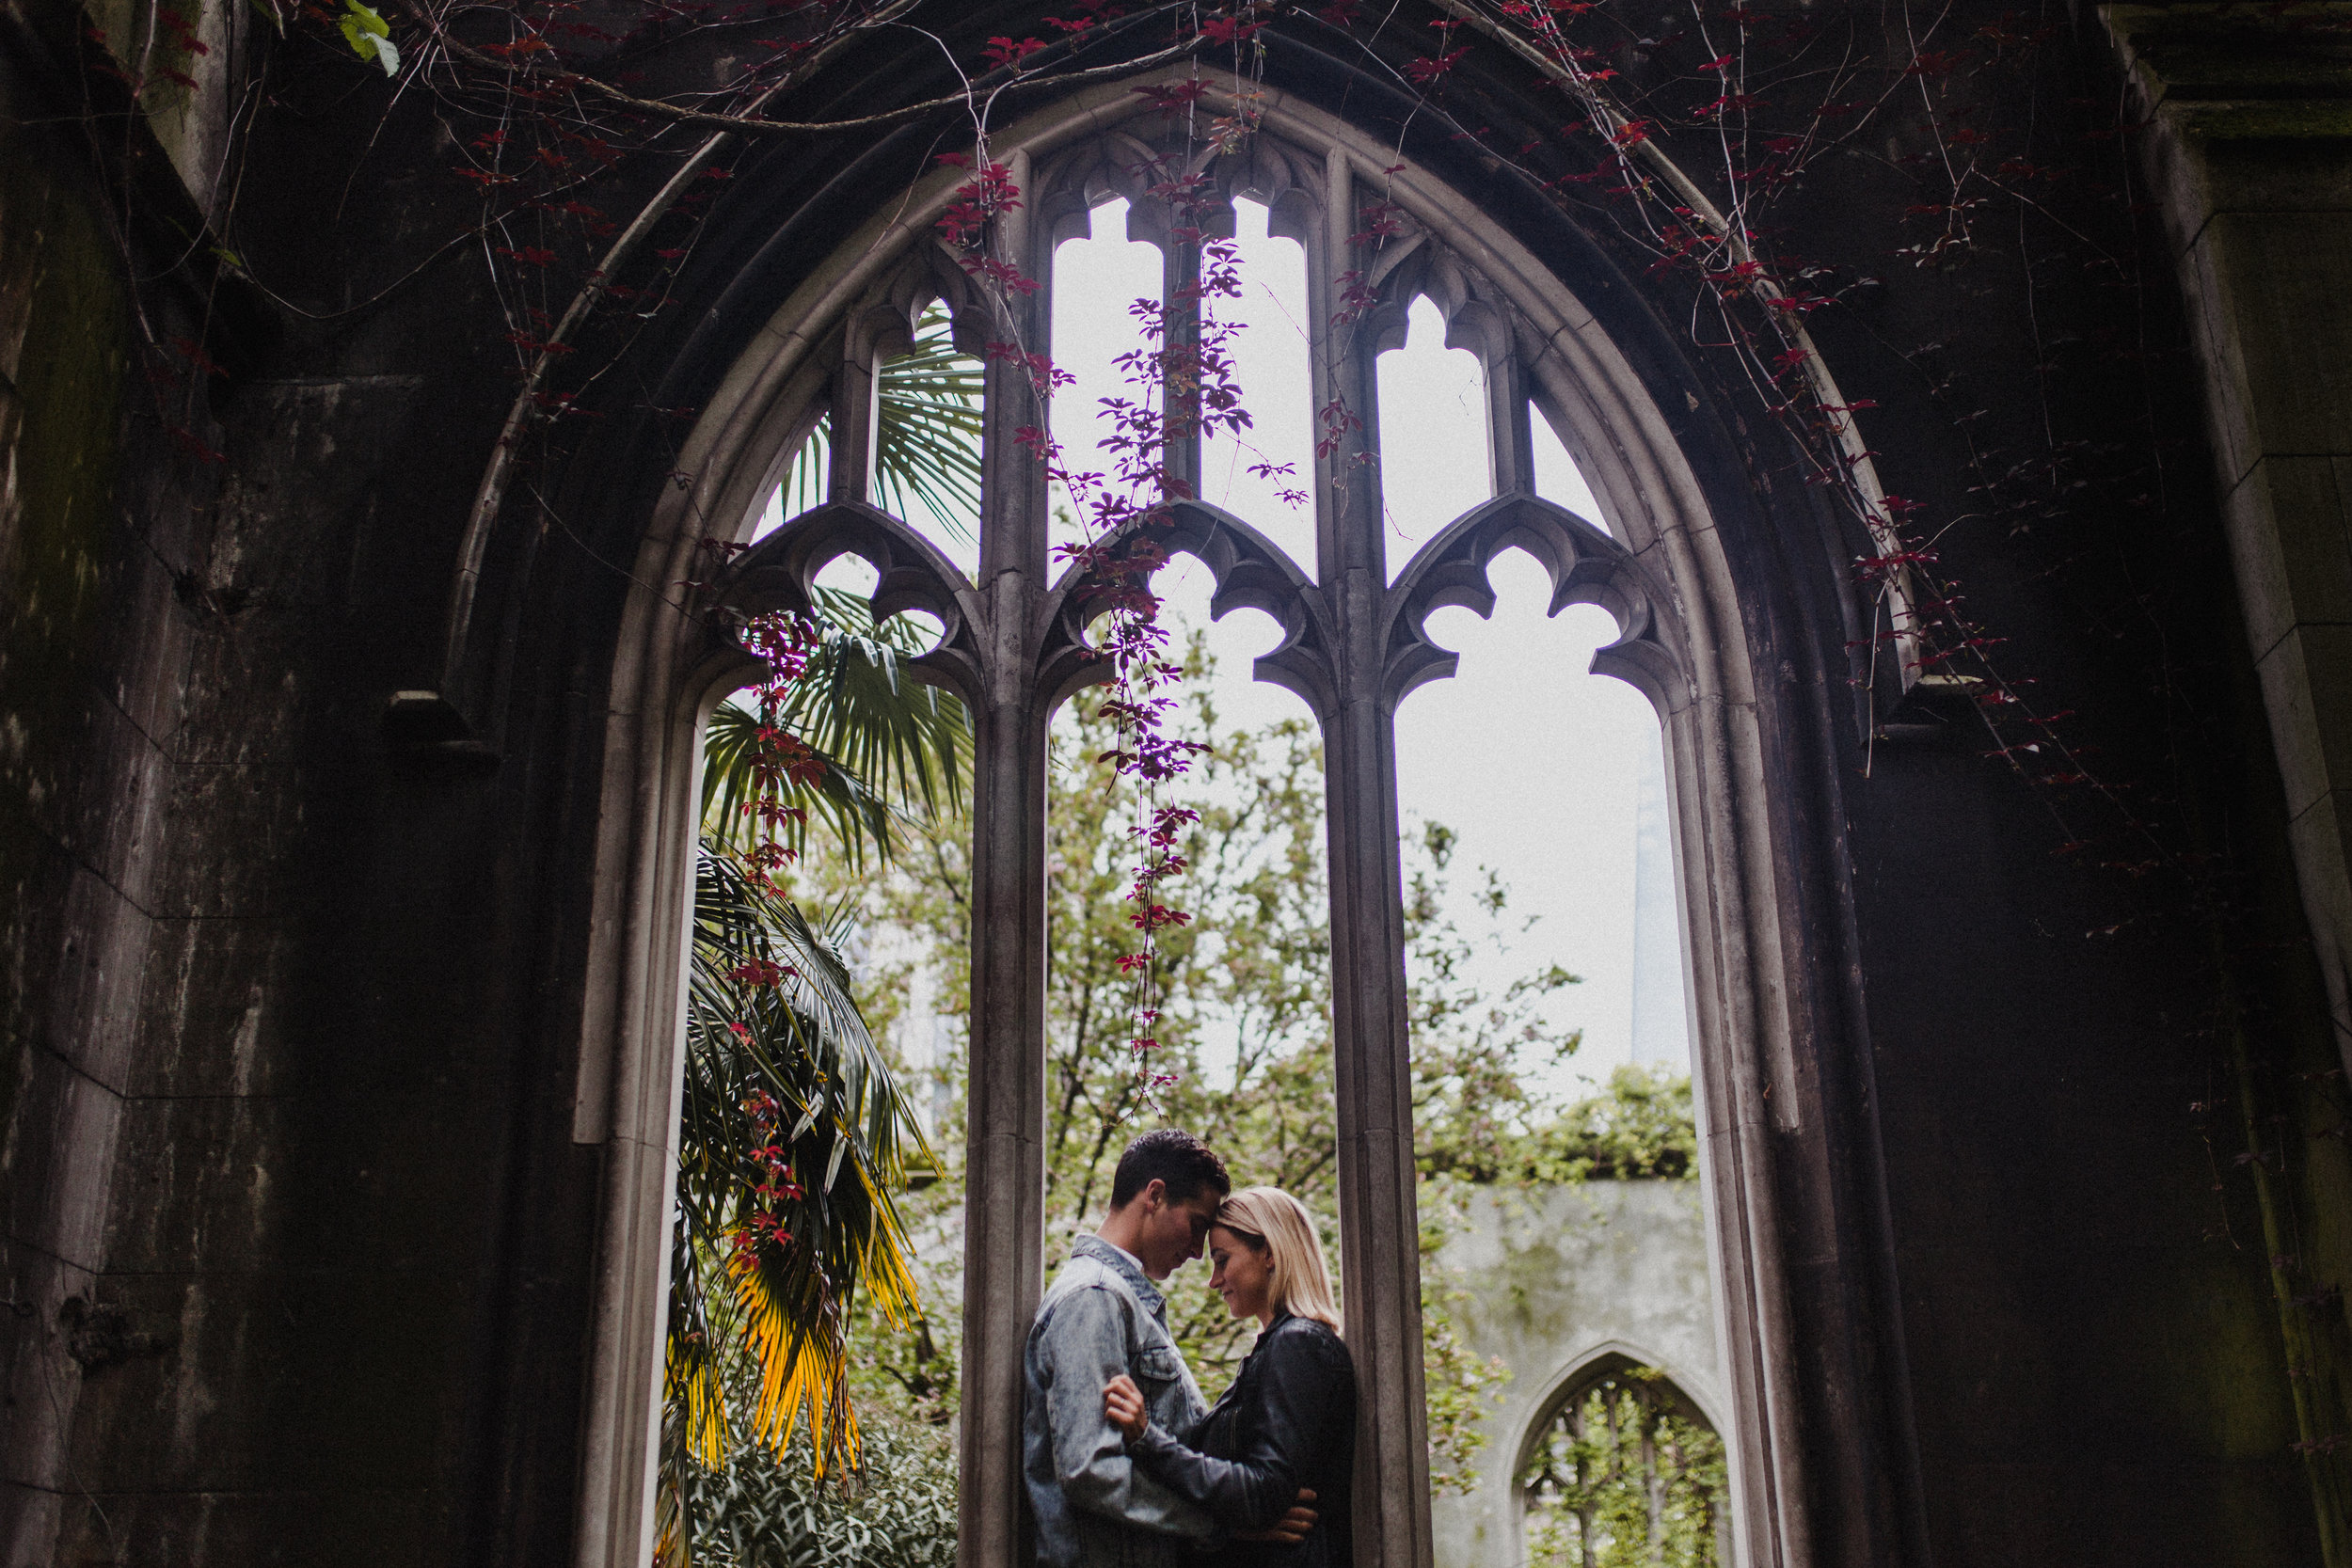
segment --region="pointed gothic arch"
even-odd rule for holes
[[[1669,1432],[1679,1422],[1683,1435],[1700,1446],[1719,1446],[1726,1426],[1722,1413],[1695,1391],[1703,1385],[1674,1366],[1634,1345],[1613,1339],[1593,1347],[1555,1372],[1512,1445],[1511,1504],[1507,1516],[1514,1563],[1535,1563],[1528,1535],[1528,1515],[1542,1505],[1541,1491],[1554,1490],[1564,1478],[1553,1473],[1546,1449],[1558,1450],[1564,1438],[1590,1439],[1590,1426],[1577,1420],[1577,1407],[1597,1390],[1606,1389],[1611,1403],[1621,1402],[1625,1391],[1634,1391],[1645,1433],[1632,1460],[1645,1474],[1640,1478],[1651,1500],[1651,1529],[1656,1530],[1665,1468],[1646,1439],[1651,1422],[1663,1416]],[[1715,1568],[1730,1568],[1739,1556],[1723,1553],[1723,1515],[1708,1502]],[[1620,1484],[1634,1477],[1610,1477]],[[1736,1460],[1729,1472],[1737,1477]]]
[[[1551,576],[1551,608],[1597,602],[1621,630],[1595,664],[1647,694],[1664,726],[1676,854],[1694,1006],[1697,1092],[1732,1403],[1735,1525],[1743,1561],[1774,1568],[1811,1561],[1810,1486],[1797,1425],[1799,1345],[1774,1143],[1802,1131],[1820,1092],[1798,1042],[1809,952],[1763,715],[1785,673],[1756,664],[1765,638],[1716,513],[1724,485],[1685,450],[1691,429],[1553,267],[1453,186],[1310,102],[1265,91],[1260,149],[1217,178],[1273,209],[1276,230],[1306,246],[1317,319],[1327,320],[1360,193],[1376,178],[1409,233],[1374,276],[1373,330],[1351,352],[1317,352],[1318,388],[1349,378],[1356,406],[1371,409],[1379,324],[1426,294],[1486,369],[1494,499],[1463,515],[1389,583],[1347,514],[1366,499],[1316,485],[1318,562],[1295,563],[1243,521],[1200,504],[1180,506],[1171,546],[1200,557],[1217,578],[1217,605],[1267,609],[1286,634],[1257,672],[1304,696],[1325,723],[1332,791],[1334,908],[1392,906],[1396,894],[1391,719],[1397,699],[1452,667],[1422,624],[1442,604],[1491,609],[1485,566],[1501,550],[1525,548]],[[648,1537],[683,947],[701,721],[750,670],[743,654],[658,586],[689,578],[701,537],[746,533],[785,465],[821,414],[854,433],[881,355],[931,297],[947,303],[965,342],[976,302],[930,232],[958,176],[930,176],[845,240],[746,342],[696,420],[644,531],[613,676],[574,1138],[610,1148],[579,1546],[581,1564],[633,1565]],[[861,467],[838,464],[834,498],[746,554],[721,590],[739,612],[792,602],[832,556],[855,552],[877,567],[876,614],[919,607],[942,621],[942,643],[917,666],[971,703],[982,755],[975,800],[977,879],[999,887],[976,959],[965,1398],[963,1562],[1009,1568],[1018,1537],[1019,1350],[1044,1271],[1031,1108],[1042,1102],[1042,735],[1054,703],[1102,673],[1083,637],[1085,584],[1046,572],[1042,469],[1010,432],[1038,419],[1020,371],[991,363],[981,572],[970,581],[914,531],[866,502]],[[1386,1563],[1427,1563],[1410,1130],[1394,922],[1369,919],[1335,935],[1347,1291],[1366,1397],[1364,1539]],[[1134,192],[1106,139],[1151,145],[1146,105],[1121,82],[1074,94],[998,135],[993,145],[1031,200],[1005,219],[1005,245],[1050,292],[1054,248],[1101,201]],[[1547,418],[1594,486],[1610,531],[1532,496],[1528,420]],[[1025,337],[1042,342],[1046,312],[1032,303]]]

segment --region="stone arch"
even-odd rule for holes
[[[1662,1374],[1656,1386],[1667,1407],[1687,1418],[1695,1418],[1724,1441],[1732,1457],[1726,1466],[1733,1489],[1729,1502],[1736,1542],[1740,1476],[1732,1427],[1717,1400],[1702,1392],[1707,1386],[1685,1370],[1631,1343],[1612,1339],[1590,1347],[1563,1365],[1550,1378],[1541,1398],[1534,1402],[1529,1418],[1512,1439],[1508,1525],[1512,1545],[1511,1561],[1523,1564],[1529,1561],[1526,1535],[1527,1491],[1523,1477],[1537,1449],[1568,1405],[1606,1379],[1645,1369]],[[1743,1547],[1734,1545],[1740,1562],[1747,1560]],[[1725,1561],[1717,1568],[1734,1568]]]
[[[1412,162],[1383,175],[1391,201],[1446,245],[1423,240],[1382,281],[1443,294],[1451,323],[1512,376],[1490,378],[1490,396],[1549,417],[1594,487],[1613,534],[1499,483],[1497,499],[1457,520],[1400,579],[1392,700],[1450,662],[1421,632],[1421,618],[1441,603],[1490,607],[1483,567],[1499,549],[1524,546],[1553,572],[1553,608],[1585,599],[1612,610],[1623,634],[1601,667],[1649,694],[1665,727],[1673,831],[1691,975],[1709,1230],[1724,1295],[1736,1526],[1746,1561],[1793,1565],[1811,1558],[1805,1455],[1796,1431],[1795,1338],[1772,1139],[1800,1131],[1812,1098],[1798,1060],[1798,995],[1807,967],[1786,821],[1776,820],[1763,711],[1774,674],[1756,668],[1755,590],[1741,582],[1717,515],[1722,481],[1703,479],[1673,411],[1551,266],[1435,173]],[[649,1456],[659,1414],[657,1367],[686,905],[700,728],[711,705],[744,676],[742,656],[658,586],[691,577],[702,536],[746,532],[792,449],[865,350],[842,324],[901,310],[940,274],[930,230],[959,176],[937,172],[847,239],[746,342],[693,424],[677,463],[688,483],[664,489],[644,531],[614,665],[574,1137],[612,1148],[599,1260],[578,1560],[599,1567],[631,1563],[651,1528]],[[1147,109],[1122,82],[1075,93],[998,135],[993,149],[1025,188],[1062,159],[1073,200],[1045,199],[1010,221],[1056,235],[1098,200],[1127,192],[1115,162],[1084,150]],[[836,501],[796,536],[803,549],[818,531],[904,576],[878,611],[922,602],[950,626],[931,674],[976,695],[974,670],[953,670],[956,636],[980,623],[999,578],[963,583],[871,509]],[[1305,100],[1268,89],[1260,103],[1264,135],[1287,146],[1322,148],[1326,178],[1359,178],[1394,165],[1394,150]],[[1273,194],[1310,252],[1347,234],[1350,213],[1316,210],[1299,177],[1311,164],[1289,153],[1235,176],[1234,191]],[[1012,1444],[1019,1416],[990,1405],[991,1378],[972,1377],[965,1446]],[[1188,506],[1200,547],[1246,567],[1246,538]],[[1013,1275],[1037,1275],[1041,1238],[1008,1236],[1001,1249]],[[1070,686],[1085,679],[1083,640],[1060,645]],[[746,559],[739,588],[783,564],[773,552]],[[1219,576],[1222,594],[1268,580],[1255,569]],[[1000,443],[989,457],[992,483],[1011,456]]]
[[[1721,1434],[1729,1430],[1729,1415],[1705,1380],[1674,1361],[1625,1340],[1609,1339],[1586,1348],[1555,1369],[1511,1443],[1513,1476],[1519,1474],[1543,1434],[1568,1401],[1610,1374],[1645,1367],[1662,1372],[1674,1397]]]

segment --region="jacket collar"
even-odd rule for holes
[[[1271,1322],[1265,1325],[1252,1344],[1251,1354],[1255,1354],[1256,1349],[1267,1343],[1283,1325],[1293,1320],[1294,1314],[1285,1307],[1277,1308]]]
[[[1122,1250],[1094,1235],[1085,1235],[1078,1239],[1073,1247],[1073,1255],[1093,1259],[1118,1274],[1149,1312],[1156,1315],[1161,1312],[1165,1299],[1163,1292]]]

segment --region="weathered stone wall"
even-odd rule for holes
[[[466,1532],[468,1419],[485,1396],[482,1288],[504,1216],[491,1191],[508,1100],[460,1025],[506,984],[462,973],[498,946],[467,922],[485,909],[474,861],[451,886],[445,800],[389,801],[377,717],[400,650],[437,595],[429,544],[404,564],[425,492],[396,477],[406,465],[459,477],[468,464],[420,412],[428,384],[449,390],[451,360],[389,364],[365,329],[278,351],[280,317],[194,247],[221,174],[218,103],[252,44],[253,8],[187,6],[216,52],[151,59],[199,73],[203,91],[156,87],[151,120],[122,132],[120,82],[98,69],[91,26],[124,66],[152,8],[40,8],[0,23],[0,357],[8,487],[0,497],[0,1169],[6,1390],[0,1423],[0,1561],[447,1561]],[[301,249],[320,215],[306,200],[245,227],[258,266],[275,236]],[[438,904],[434,940],[415,942],[414,911]]]
[[[1693,1180],[1597,1180],[1572,1187],[1480,1193],[1470,1201],[1467,1221],[1437,1255],[1448,1290],[1460,1292],[1450,1308],[1464,1344],[1479,1356],[1499,1358],[1511,1375],[1480,1426],[1487,1441],[1477,1458],[1477,1485],[1468,1493],[1438,1497],[1434,1503],[1438,1568],[1518,1568],[1525,1559],[1515,1472],[1534,1428],[1554,1413],[1563,1384],[1602,1355],[1613,1354],[1661,1369],[1723,1429],[1727,1386],[1722,1368],[1700,1188]]]
[[[191,560],[199,500],[133,409],[134,304],[92,172],[72,136],[24,124],[59,98],[19,52],[2,66],[9,122],[0,140],[0,432],[6,465],[0,509],[6,624],[0,634],[0,919],[7,923],[6,1015],[0,1017],[0,1105],[7,1115],[6,1158],[7,1380],[0,1445],[11,1495],[0,1520],[10,1560],[48,1560],[60,1504],[81,1460],[66,1441],[85,1381],[146,1382],[151,1405],[156,1368],[178,1353],[179,1315],[95,1290],[124,1229],[117,1178],[144,1152],[150,1200],[167,1183],[159,1159],[199,1180],[180,1199],[236,1197],[234,1176],[198,1149],[160,1146],[134,1107],[164,1087],[170,1063],[142,1022],[170,1019],[174,974],[186,976],[194,866],[161,853],[172,816],[188,812],[179,763],[199,616],[167,564]],[[217,1236],[247,1218],[225,1200],[201,1224]]]
[[[486,752],[423,754],[393,746],[380,722],[391,692],[433,684],[457,539],[514,392],[508,321],[465,246],[435,253],[474,218],[425,96],[401,97],[321,44],[230,29],[224,4],[204,8],[205,72],[275,69],[224,238],[264,293],[188,240],[216,208],[213,120],[91,137],[110,80],[76,62],[83,13],[12,12],[0,39],[0,977],[1,1561],[15,1564],[556,1563],[570,1560],[589,1421],[585,1354],[610,1146],[574,1133],[614,632],[646,520],[674,464],[668,408],[698,406],[790,286],[920,167],[953,127],[767,145],[738,166],[663,312],[607,354],[593,436],[548,451],[486,565]],[[2162,528],[2126,502],[1949,534],[1941,548],[1979,617],[2167,823],[2191,822],[2256,912],[2239,925],[2064,857],[2045,797],[1988,759],[1967,722],[1923,720],[1872,746],[1846,680],[1848,537],[1814,510],[1746,389],[1689,344],[1687,300],[1423,119],[1302,22],[1274,33],[1268,79],[1397,139],[1570,274],[1690,450],[1739,578],[1776,801],[1768,857],[1814,938],[1790,996],[1795,1064],[1773,1086],[1770,1170],[1792,1269],[1770,1287],[1799,1336],[1787,1428],[1804,1451],[1813,1566],[2312,1562],[2340,1512],[2341,1351],[2352,1201],[2320,1074],[2338,1065],[2219,506],[2201,381],[2164,244],[2088,182],[2042,195],[2149,279],[2132,292],[1996,246],[1953,276],[1891,262],[1884,216],[1912,198],[1900,164],[1856,155],[1787,210],[1813,253],[1887,282],[1812,324],[1893,486],[1949,518],[1973,513],[1972,442],[2026,450],[2057,434],[2160,473]],[[2055,34],[2031,71],[1972,85],[1980,127],[2103,123],[2122,85],[2110,40],[2089,16]],[[928,41],[876,38],[803,104],[811,117],[946,91],[954,81]],[[1549,90],[1482,57],[1471,84],[1502,124],[1557,119]],[[1042,13],[1010,5],[938,8],[958,59]],[[2324,184],[2346,143],[2319,135],[2238,148],[2241,174],[2316,160]],[[2265,224],[2237,227],[2313,270],[2344,263]],[[2296,321],[2317,352],[2347,329],[2318,307]],[[2285,1149],[2243,1166],[2245,1125]],[[1959,33],[1998,20],[1991,0],[1954,12]]]

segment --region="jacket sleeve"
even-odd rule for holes
[[[1065,1500],[1073,1508],[1153,1532],[1200,1538],[1216,1533],[1207,1513],[1133,1466],[1120,1432],[1105,1416],[1104,1391],[1111,1378],[1127,1371],[1126,1333],[1118,1303],[1106,1290],[1083,1288],[1060,1302],[1045,1325],[1039,1342],[1043,1396],[1055,1474]]]
[[[1247,1533],[1265,1528],[1282,1516],[1295,1499],[1299,1475],[1308,1468],[1305,1447],[1321,1429],[1336,1390],[1328,1370],[1303,1335],[1279,1335],[1266,1345],[1257,1388],[1262,1418],[1243,1424],[1255,1430],[1246,1451],[1232,1459],[1214,1458],[1195,1450],[1155,1425],[1126,1445],[1137,1467],[1174,1493],[1202,1507],[1225,1532]]]

